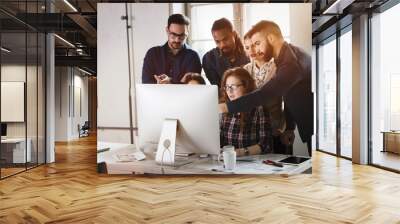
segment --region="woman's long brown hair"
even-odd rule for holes
[[[232,76],[236,78],[241,81],[242,87],[243,89],[244,87],[244,94],[248,94],[256,89],[256,85],[255,81],[248,71],[245,69],[241,67],[237,67],[235,68],[229,69],[225,71],[221,82],[221,100],[222,102],[226,102],[230,101],[228,96],[224,88],[226,86],[226,82],[227,78]],[[244,112],[240,113],[240,120],[241,128],[243,128],[245,124],[248,117],[248,113]]]

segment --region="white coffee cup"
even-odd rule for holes
[[[231,145],[227,145],[222,148],[222,152],[224,163],[224,168],[227,170],[234,170],[236,166],[236,154],[235,147]]]

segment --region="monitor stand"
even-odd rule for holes
[[[156,163],[162,165],[168,165],[172,166],[175,165],[176,143],[177,124],[178,120],[176,119],[168,119],[168,118],[164,120],[160,138],[159,141],[156,154]]]
[[[158,145],[156,155],[156,163],[162,166],[166,165],[169,166],[173,166],[177,167],[188,164],[194,161],[188,157],[183,157],[177,159],[176,154],[176,138],[178,127],[178,119],[172,119],[166,118],[163,123],[161,134]]]

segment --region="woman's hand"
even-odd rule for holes
[[[261,154],[261,147],[257,144],[255,145],[254,145],[247,147],[248,153],[249,151],[248,155],[257,155]],[[236,149],[235,149],[237,156],[246,156],[245,150],[246,152],[245,148],[238,148]]]

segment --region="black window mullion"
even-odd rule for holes
[[[319,147],[319,109],[319,44],[317,44],[316,47],[316,60],[315,58],[316,65],[315,69],[316,73],[315,78],[316,76],[315,84],[316,82],[316,94],[315,92],[316,98],[316,139],[315,137],[316,143],[316,148],[318,151]]]
[[[367,29],[367,44],[368,48],[367,59],[367,67],[368,65],[367,74],[367,108],[368,106],[367,117],[368,121],[367,128],[367,132],[368,138],[367,136],[368,144],[367,146],[368,150],[368,164],[373,164],[373,158],[372,125],[372,82],[371,84],[372,78],[372,66],[371,62],[372,52],[372,12],[370,11],[368,12]]]
[[[25,94],[24,106],[25,134],[25,170],[27,170],[27,150],[28,146],[27,135],[27,126],[28,122],[27,115],[27,84],[28,78],[27,80],[28,66],[28,27],[26,23],[25,24],[25,85],[24,92],[25,90],[24,96]],[[27,21],[27,0],[25,2],[25,21]]]
[[[336,152],[337,156],[341,157],[341,109],[340,105],[341,101],[341,90],[340,86],[341,82],[341,70],[340,45],[340,41],[341,33],[338,27],[336,34]]]
[[[39,32],[36,32],[36,76],[36,120],[37,118],[36,123],[36,166],[40,165],[39,164],[39,68]],[[36,3],[36,13],[39,14],[39,0],[37,0]]]

